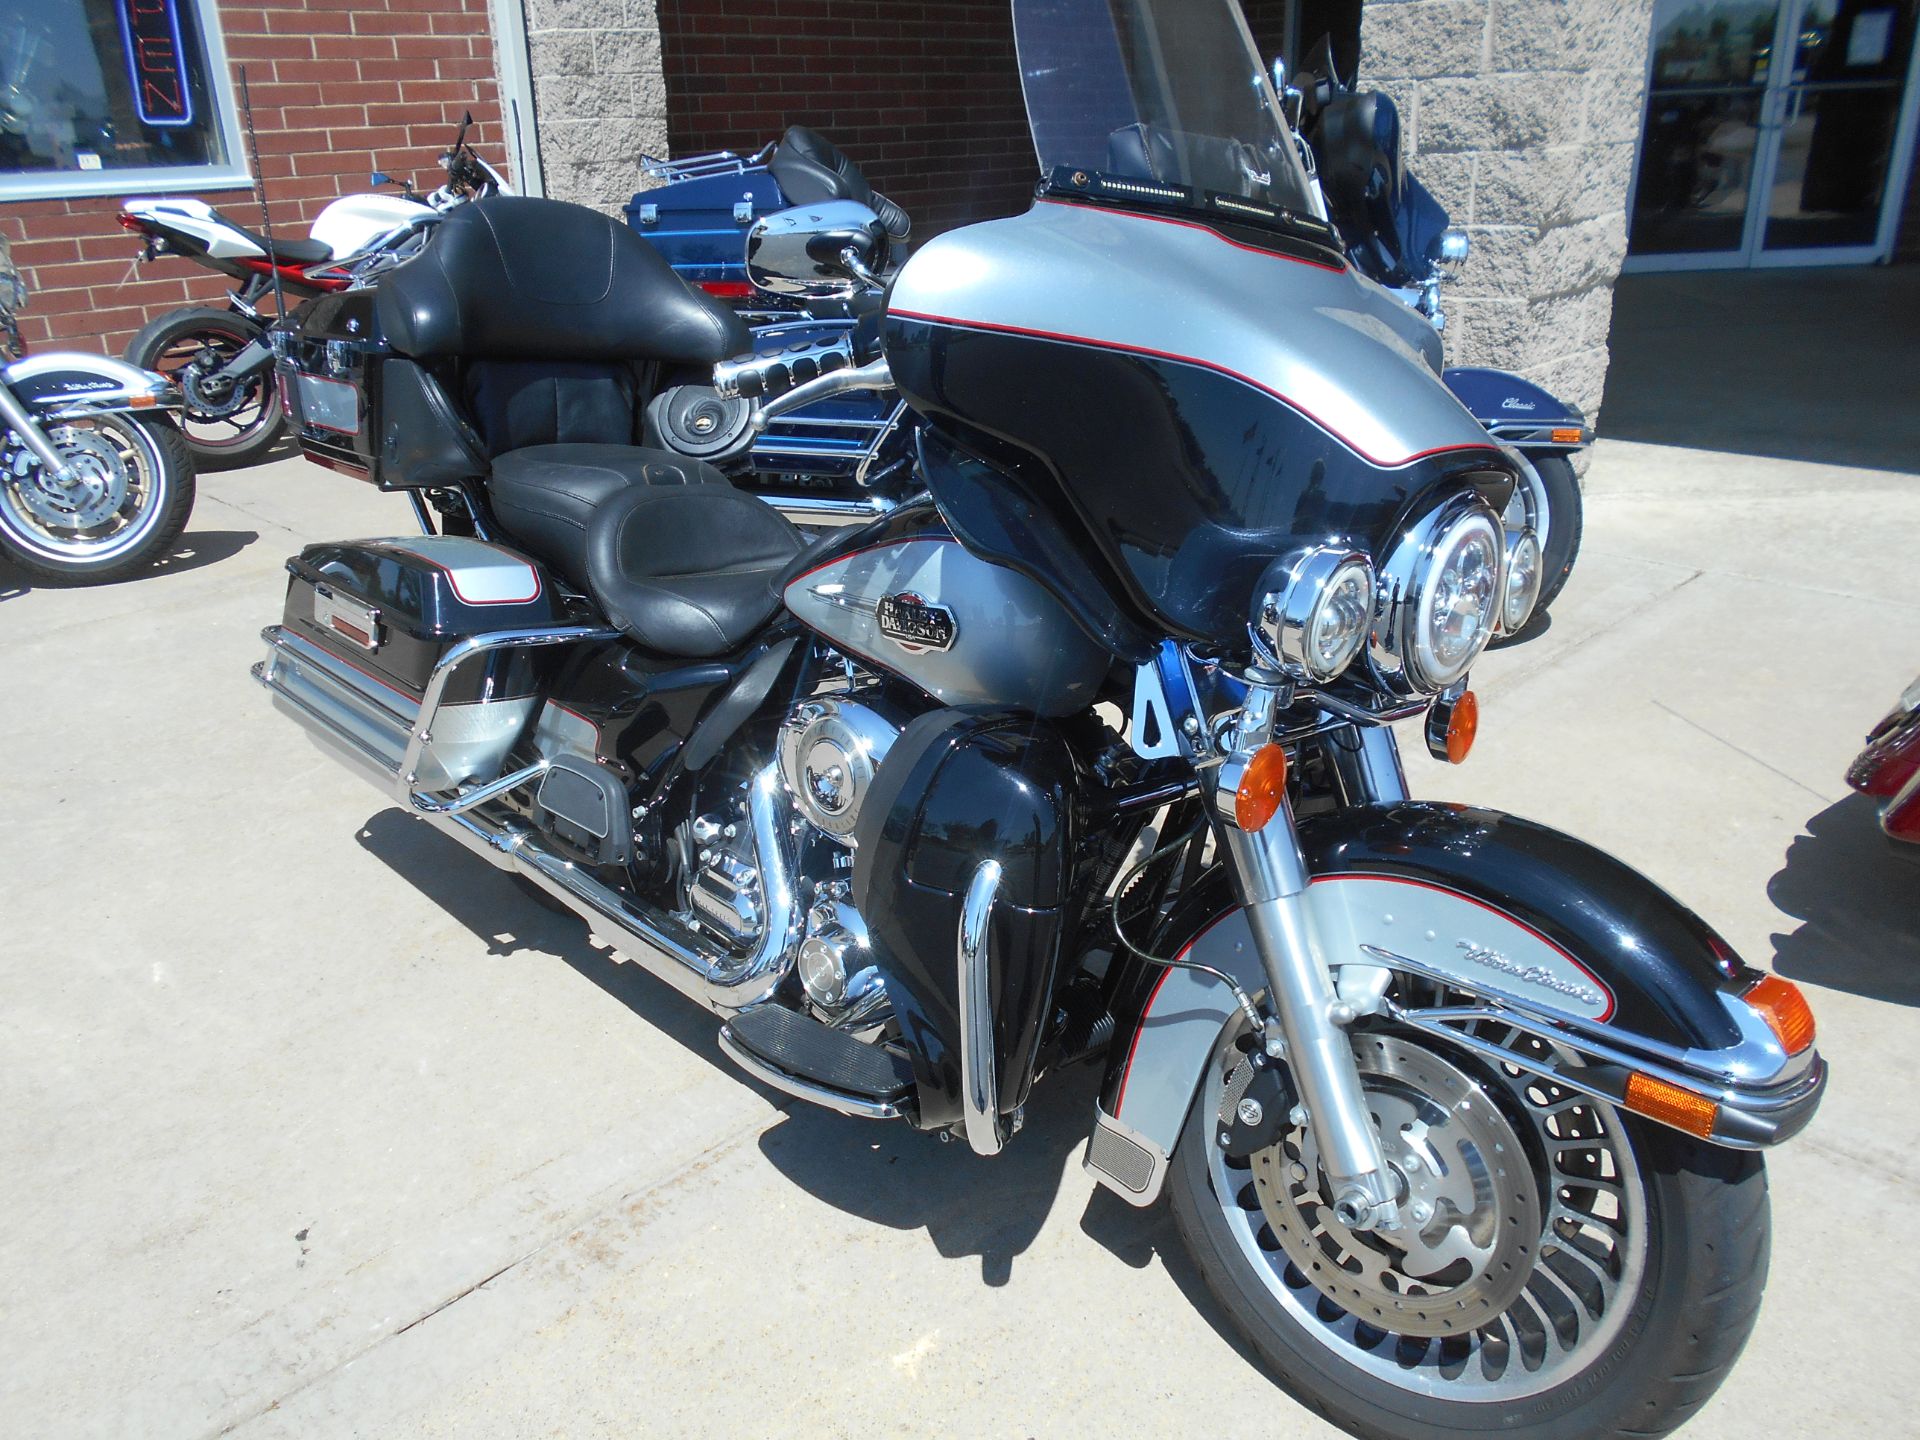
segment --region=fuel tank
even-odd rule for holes
[[[1443,487],[1460,488],[1469,472],[1512,472],[1482,427],[1441,382],[1430,363],[1431,327],[1320,244],[1212,217],[1207,223],[1087,200],[1044,198],[1024,215],[959,229],[928,242],[905,265],[892,288],[883,339],[901,393],[933,426],[1018,475],[1026,504],[1096,548],[1117,591],[1160,631],[1211,642],[1242,633],[1255,583],[1274,555],[1304,543],[1344,543],[1383,556],[1398,526]]]
[[[879,522],[847,533],[828,554],[784,588],[787,609],[839,649],[903,677],[947,706],[993,705],[1044,716],[1069,715],[1090,706],[1112,658],[1070,616],[1059,600],[1030,578],[972,554],[958,543],[931,503],[904,506]]]
[[[327,245],[336,260],[352,255],[379,237],[420,217],[427,208],[423,201],[390,194],[364,193],[342,197],[331,202],[316,217],[311,228],[311,239]]]

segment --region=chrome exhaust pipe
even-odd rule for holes
[[[543,835],[516,820],[497,822],[479,813],[486,798],[509,787],[497,781],[445,796],[423,795],[412,783],[446,676],[464,655],[447,657],[429,688],[419,716],[410,719],[370,703],[320,666],[299,663],[278,627],[268,628],[269,659],[252,667],[253,676],[272,694],[276,707],[303,726],[332,756],[368,778],[418,818],[426,820],[499,869],[523,874],[601,934],[612,946],[691,999],[722,1015],[766,1001],[785,977],[802,935],[805,915],[794,890],[777,764],[764,767],[749,783],[748,806],[767,919],[755,949],[742,957],[708,942],[674,918],[606,886],[551,845]],[[532,783],[546,768],[538,764],[526,768],[522,783]]]

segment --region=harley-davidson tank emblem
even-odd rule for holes
[[[957,626],[951,610],[930,602],[914,592],[901,592],[881,598],[875,613],[879,632],[910,653],[951,650],[957,635]]]
[[[1606,1006],[1609,998],[1593,987],[1563,977],[1542,966],[1517,963],[1498,951],[1465,939],[1457,941],[1457,946],[1469,961],[1525,983],[1539,987],[1591,1006]]]

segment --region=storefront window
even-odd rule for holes
[[[235,107],[213,0],[0,0],[0,199],[205,188],[246,180]]]

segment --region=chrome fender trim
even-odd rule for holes
[[[28,356],[0,368],[0,379],[42,420],[69,419],[95,413],[144,409],[179,409],[184,401],[179,387],[165,377],[113,357],[74,352],[52,352]]]

